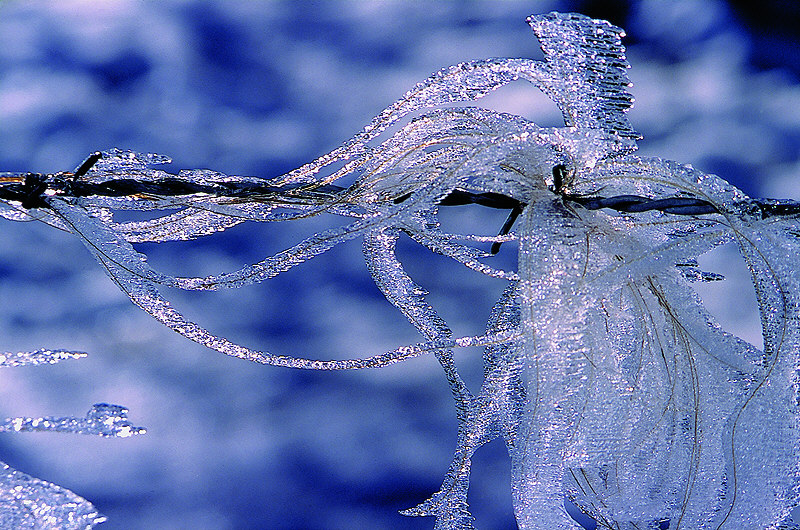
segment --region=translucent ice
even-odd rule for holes
[[[92,406],[85,418],[65,417],[46,417],[36,418],[20,417],[7,419],[0,424],[0,431],[31,432],[40,431],[65,432],[95,435],[107,437],[127,437],[147,432],[144,428],[134,426],[127,418],[128,410],[123,406],[100,403]]]
[[[404,514],[435,516],[437,528],[472,528],[467,502],[471,457],[483,444],[502,436],[511,458],[513,503],[520,528],[555,530],[577,527],[564,508],[565,497],[606,528],[656,528],[666,520],[671,530],[776,528],[797,503],[800,429],[796,370],[800,348],[800,278],[791,258],[798,256],[798,204],[753,200],[723,180],[675,162],[633,155],[639,137],[624,114],[631,105],[622,29],[581,15],[553,13],[529,18],[546,60],[494,59],[464,63],[441,70],[413,88],[340,147],[298,169],[269,181],[196,169],[174,175],[149,167],[168,158],[111,150],[85,173],[5,178],[0,215],[11,220],[39,219],[76,234],[132,302],[178,333],[219,352],[260,363],[308,369],[344,369],[382,366],[432,352],[445,371],[459,417],[457,448],[440,490]],[[360,239],[368,270],[380,291],[421,333],[423,342],[365,358],[332,361],[273,354],[238,345],[187,320],[158,289],[163,286],[195,290],[231,288],[268,280],[351,239]],[[180,277],[156,271],[134,245],[141,242],[182,241],[207,236],[246,221],[283,222],[324,215],[340,223],[241,269],[203,277]],[[401,233],[439,255],[508,284],[483,333],[457,338],[395,253]],[[698,269],[696,257],[724,244],[736,245],[752,275],[763,327],[763,351],[722,329],[702,305],[690,282],[723,279]],[[559,105],[566,126],[543,128],[523,118],[474,107],[456,107],[519,79],[529,81]],[[4,423],[5,430],[67,430],[120,437],[136,433],[120,407],[97,405],[85,419],[15,418]],[[499,234],[445,233],[439,222],[439,209],[466,202],[510,209],[518,215],[517,230]],[[484,345],[484,384],[472,393],[458,372],[453,357],[458,347]],[[494,268],[486,244],[501,243],[518,247],[517,270]],[[20,358],[5,357],[6,365],[56,360],[73,353],[43,350]],[[147,221],[114,222],[116,210],[156,211]]]
[[[13,469],[0,461],[0,527],[17,529],[66,528],[72,529],[89,528],[106,520],[89,501],[64,488]],[[9,418],[0,423],[0,432],[26,432],[41,431],[64,432],[112,437],[126,437],[145,433],[145,428],[134,426],[127,418],[127,409],[121,406],[101,403],[93,405],[84,418],[67,417]],[[86,357],[86,353],[63,350],[41,349],[29,352],[0,353],[0,366],[12,366],[50,364],[66,359]]]
[[[64,528],[90,528],[105,521],[105,517],[99,514],[92,504],[68,490],[46,481],[35,478],[13,469],[0,462],[0,527],[12,529]]]
[[[14,366],[45,364],[53,364],[65,359],[86,357],[87,353],[81,352],[69,351],[60,349],[56,350],[41,349],[29,352],[10,352],[0,353],[0,366],[5,366],[9,367]]]

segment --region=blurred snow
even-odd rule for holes
[[[0,3],[0,170],[49,172],[72,169],[91,151],[113,147],[171,155],[174,169],[207,167],[230,174],[276,176],[336,146],[417,82],[445,65],[490,56],[539,56],[538,46],[524,20],[533,11],[581,11],[625,27],[636,103],[629,117],[644,138],[640,152],[685,162],[728,179],[751,195],[800,198],[800,93],[795,64],[766,69],[756,59],[764,42],[725,2],[613,2],[605,12],[593,2],[313,2],[73,0],[59,2],[8,0]],[[3,222],[0,235],[0,350],[66,348],[90,352],[83,361],[0,371],[0,417],[82,414],[92,402],[124,403],[133,422],[148,428],[147,436],[115,441],[32,433],[0,436],[0,457],[12,467],[70,489],[93,502],[109,519],[103,528],[431,528],[433,520],[402,518],[396,511],[419,503],[438,488],[455,446],[455,418],[448,387],[434,359],[421,358],[381,370],[353,373],[306,373],[254,365],[220,355],[178,337],[131,305],[75,238],[42,225]],[[411,326],[380,296],[364,269],[359,245],[353,242],[259,287],[210,294],[174,293],[180,308],[220,335],[275,352],[332,358],[377,353],[418,340]],[[399,251],[417,278],[459,334],[479,333],[502,286],[407,245]],[[280,226],[242,226],[204,241],[146,247],[156,265],[190,274],[236,269],[287,245],[297,237]],[[469,500],[479,528],[513,528],[507,456],[497,442],[477,452]],[[704,292],[713,313],[752,342],[760,341],[754,303],[731,302],[749,287],[748,273],[733,269],[729,280]],[[495,108],[520,113],[542,124],[554,123],[554,106],[532,88],[516,84],[483,101]],[[480,380],[480,352],[470,349],[456,355],[474,382]],[[471,211],[459,221],[499,229],[503,216]],[[723,251],[707,258],[705,266],[726,274],[729,261]]]

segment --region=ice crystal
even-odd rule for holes
[[[132,302],[178,333],[219,352],[265,364],[310,369],[344,369],[382,366],[432,352],[446,373],[458,413],[458,446],[440,491],[404,514],[436,516],[436,528],[472,528],[467,501],[471,455],[483,444],[502,436],[511,458],[514,507],[519,527],[552,530],[578,527],[563,508],[565,497],[606,528],[656,528],[668,520],[670,529],[775,528],[798,501],[798,425],[799,277],[791,259],[800,252],[796,204],[752,200],[724,180],[671,161],[633,155],[639,137],[624,114],[632,103],[620,27],[579,15],[553,13],[529,18],[546,60],[494,59],[464,63],[443,69],[412,89],[338,149],[271,181],[194,169],[174,175],[149,167],[169,159],[114,149],[97,155],[97,163],[70,174],[5,176],[2,216],[12,220],[39,219],[76,234]],[[184,317],[158,290],[162,286],[193,290],[233,288],[270,279],[351,239],[361,239],[367,267],[380,291],[418,329],[424,340],[383,354],[345,360],[320,360],[256,351],[216,335]],[[203,277],[179,277],[155,270],[133,244],[195,239],[247,221],[280,222],[320,215],[339,217],[344,222],[240,270]],[[434,252],[509,284],[482,334],[457,338],[398,259],[394,249],[401,233]],[[705,309],[690,282],[723,279],[698,269],[696,257],[725,244],[736,245],[751,273],[761,316],[764,344],[762,350],[723,330]],[[549,96],[561,109],[566,127],[541,128],[526,119],[481,108],[448,105],[475,100],[515,80],[527,80]],[[439,208],[466,202],[511,208],[519,230],[493,236],[442,232],[438,219]],[[17,430],[64,429],[121,435],[132,432],[121,409],[102,409],[81,420],[12,418],[4,427]],[[485,380],[475,394],[468,388],[452,360],[456,347],[484,345]],[[493,268],[486,243],[518,245],[517,270]],[[115,210],[167,211],[147,221],[114,222]],[[391,135],[383,134],[411,112],[419,113]],[[347,176],[355,183],[345,187],[335,184]]]

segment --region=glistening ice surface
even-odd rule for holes
[[[55,335],[59,339],[58,345],[92,352],[92,358],[73,364],[85,364],[97,356],[97,352],[108,351],[109,358],[99,367],[111,380],[103,379],[107,388],[91,389],[99,394],[96,399],[126,403],[133,410],[147,409],[149,403],[155,417],[138,416],[140,423],[148,425],[152,437],[153,420],[162,417],[161,424],[175,429],[175,436],[185,431],[204,432],[194,445],[175,441],[173,453],[165,448],[161,453],[166,471],[153,463],[153,457],[138,459],[139,467],[125,475],[124,467],[108,466],[121,474],[115,481],[113,476],[90,477],[88,473],[85,480],[94,480],[98,486],[126,488],[127,496],[138,492],[146,498],[161,479],[164,490],[153,494],[153,512],[131,510],[131,517],[153,517],[175,512],[175,506],[187,506],[180,515],[185,518],[191,514],[199,526],[237,525],[235,505],[250,505],[254,496],[265,507],[262,523],[269,525],[272,516],[277,522],[271,526],[288,520],[275,515],[293,513],[291,525],[326,526],[357,526],[358,516],[343,512],[342,496],[350,499],[369,526],[413,524],[414,520],[393,520],[381,512],[404,508],[424,499],[435,488],[454,444],[451,405],[448,402],[446,386],[429,360],[414,361],[410,368],[390,368],[388,371],[344,376],[315,376],[283,372],[270,375],[225,360],[210,360],[209,351],[188,349],[185,343],[169,336],[130,310],[126,302],[105,281],[92,261],[85,259],[85,253],[71,240],[28,226],[20,233],[16,227],[3,229],[3,238],[16,237],[25,244],[9,241],[9,251],[3,253],[10,275],[16,275],[7,285],[13,289],[14,308],[8,310],[9,319],[2,324],[10,328],[8,350],[19,345],[21,350],[51,344]],[[324,109],[309,115],[307,124],[319,120],[327,125],[323,134],[330,135],[325,144],[279,168],[257,167],[265,153],[279,153],[274,146],[259,146],[255,142],[265,142],[267,126],[242,136],[240,151],[254,153],[249,156],[237,156],[237,129],[232,124],[269,124],[272,107],[264,103],[263,83],[255,91],[261,104],[244,105],[237,90],[220,90],[213,95],[228,99],[202,108],[204,96],[196,98],[132,98],[156,75],[158,61],[171,61],[168,55],[154,53],[150,68],[130,70],[132,82],[126,86],[113,75],[105,75],[109,87],[100,87],[100,82],[74,83],[90,93],[80,121],[103,124],[84,134],[98,134],[85,140],[86,145],[62,147],[66,152],[79,149],[80,156],[70,152],[67,160],[51,166],[38,162],[30,155],[18,165],[12,160],[2,168],[7,170],[59,170],[75,166],[78,158],[98,147],[111,144],[174,155],[180,167],[196,167],[205,165],[229,174],[275,175],[323,152],[358,130],[373,114],[440,66],[492,55],[530,56],[535,45],[521,22],[528,10],[512,14],[507,23],[497,24],[497,33],[507,34],[509,45],[521,48],[475,52],[463,45],[459,52],[467,55],[444,60],[439,56],[434,64],[426,65],[423,72],[415,72],[393,86],[392,94],[361,115],[355,110],[368,104],[368,99],[340,87],[336,92],[354,100],[351,109],[344,105],[326,105],[328,113],[342,113],[348,118],[325,116]],[[264,349],[280,353],[313,352],[315,357],[350,356],[353,352],[379,353],[418,340],[409,327],[402,328],[402,318],[396,320],[391,308],[384,310],[380,298],[371,303],[357,295],[371,293],[369,277],[364,273],[357,246],[333,255],[328,265],[303,270],[283,286],[270,282],[268,289],[223,291],[209,302],[195,304],[195,298],[186,298],[181,307],[196,307],[205,312],[195,318],[226,336],[235,336],[242,344],[264,344]],[[38,153],[50,162],[44,146],[63,145],[59,141],[78,142],[81,136],[73,131],[86,129],[83,125],[69,125],[74,112],[53,111],[53,120],[43,123],[41,116],[47,116],[38,105],[26,107],[26,101],[36,101],[33,86],[25,86],[25,76],[46,86],[46,79],[54,75],[69,77],[62,62],[48,68],[47,74],[32,76],[31,71],[42,74],[31,66],[36,47],[8,47],[6,50],[23,50],[18,53],[28,58],[20,62],[26,67],[8,84],[8,90],[17,90],[16,107],[9,105],[9,118],[3,120],[3,134],[6,127],[13,125],[13,131],[8,131],[8,146],[18,145],[12,156],[20,158],[20,152]],[[241,230],[218,245],[203,244],[188,251],[179,247],[181,265],[188,263],[196,271],[177,267],[177,262],[168,255],[169,248],[148,248],[151,262],[176,274],[204,276],[220,270],[236,270],[242,263],[253,263],[270,253],[265,247],[274,248],[274,252],[286,247],[296,236],[286,235],[286,241],[273,233],[251,233]],[[481,330],[493,301],[499,297],[495,284],[483,283],[477,275],[463,275],[458,268],[430,272],[440,277],[419,276],[422,271],[416,270],[413,278],[430,290],[437,289],[442,300],[437,306],[459,336]],[[649,119],[668,132],[671,120],[677,120],[672,127],[688,126],[700,115],[690,102],[701,108],[703,101],[730,101],[730,98],[714,98],[714,86],[703,84],[714,80],[715,70],[701,69],[697,79],[677,75],[667,77],[676,83],[686,81],[687,86],[659,86],[665,95],[689,99],[689,110],[662,108]],[[45,387],[34,392],[34,385],[14,393],[21,402],[10,401],[8,414],[47,415],[66,407],[65,396],[84,397],[76,407],[84,408],[87,397],[95,394],[54,390],[49,402],[46,394],[54,385],[39,385]],[[730,160],[758,163],[758,156],[764,156],[764,148],[746,138],[763,138],[752,130],[760,125],[749,118],[735,131],[741,134],[727,142],[728,145],[739,141],[738,148]],[[645,143],[649,152],[700,165],[703,161],[693,150],[699,142],[691,142],[691,132],[673,141],[687,141],[682,152],[669,152],[672,147],[667,138],[652,133],[652,139]],[[359,71],[369,80],[370,97],[376,97],[374,78],[380,75],[381,61],[374,65],[335,69],[325,74],[326,83],[312,83],[317,90],[330,90],[335,71],[342,72],[343,84],[349,86],[357,79]],[[473,508],[481,527],[489,527],[504,519],[490,510],[507,504],[507,499],[486,503],[486,512],[480,510],[480,489],[484,480],[473,478],[471,496],[477,496],[478,502],[471,498]],[[768,85],[773,98],[791,100],[791,91],[780,77],[755,74],[750,84],[741,86],[742,93],[753,99],[753,86]],[[154,146],[154,137],[185,134],[191,127],[179,127],[175,119],[199,124],[189,148],[165,142]],[[765,119],[774,121],[765,130],[794,131],[790,105],[766,113]],[[114,47],[93,47],[85,44],[82,50],[80,39],[68,39],[75,48],[75,54],[92,58],[85,61],[106,65],[104,71],[108,74],[110,66],[95,54],[113,53]],[[239,86],[228,57],[215,57],[208,79],[229,79],[232,86]],[[278,137],[283,143],[292,140],[291,130],[303,122],[284,109],[291,105],[279,105],[283,113]],[[188,489],[183,489],[184,502],[168,501],[176,478],[185,475]],[[423,36],[424,25],[418,28],[416,44],[407,43],[406,50],[424,46],[427,54],[436,47],[430,45],[430,32]],[[243,468],[244,475],[235,476],[237,454],[246,459],[258,453],[257,465]],[[482,228],[481,233],[492,233],[503,220],[459,220],[460,223],[473,222]],[[380,506],[381,501],[364,501],[364,495],[371,495],[376,486],[390,488],[382,497],[391,506]],[[53,291],[53,282],[42,278],[59,278],[65,287],[74,286],[76,295],[67,296]],[[711,124],[733,120],[737,109],[716,108],[717,114]],[[738,64],[735,60],[724,62],[732,70],[724,80],[745,83],[746,75],[730,66]],[[303,61],[286,61],[286,54],[275,54],[277,66],[291,71]],[[224,152],[240,166],[229,165],[211,153],[206,163],[197,153]],[[141,108],[131,109],[130,119],[115,118],[109,113],[140,102]],[[181,84],[172,78],[153,83],[167,92],[177,90]],[[67,26],[63,31],[84,31],[86,26],[81,24],[67,24],[63,18],[54,17],[53,23]],[[432,430],[423,422],[420,409],[431,415],[430,423],[442,428],[445,435]],[[25,130],[56,131],[42,133],[49,140],[31,141]],[[339,403],[350,404],[350,420],[338,416],[333,421],[332,409],[346,415]],[[634,120],[637,129],[651,139],[646,118]],[[152,373],[156,382],[139,377],[124,377],[126,371]],[[509,109],[542,123],[534,109]],[[255,61],[252,55],[242,59],[242,71],[259,73],[259,70],[248,67]],[[42,98],[51,108],[60,108],[58,100],[45,91]],[[179,105],[196,104],[201,110],[196,112],[175,112]],[[459,361],[466,364],[480,355],[479,352],[459,354]],[[83,496],[92,497],[86,488],[80,489],[68,480],[55,480],[81,492]],[[183,12],[158,13],[158,20],[174,20]],[[274,22],[274,18],[259,19],[252,10],[243,17],[251,21]],[[103,91],[132,91],[106,99],[97,95]],[[489,487],[486,491],[501,491],[509,477],[499,477],[496,487]],[[95,16],[125,16],[125,8],[113,12],[95,12]],[[123,511],[133,504],[141,506],[141,501],[119,500],[119,508]],[[714,144],[725,144],[713,130],[704,131]],[[695,55],[694,61],[713,61],[714,53]],[[423,255],[411,246],[399,249],[415,258]],[[306,321],[286,320],[287,314],[310,315]],[[318,68],[306,71],[312,81],[324,75]],[[491,467],[487,475],[508,467],[502,460]],[[287,90],[294,97],[307,97],[312,91]],[[411,491],[418,472],[424,483],[416,492]],[[114,452],[127,450],[119,445],[109,451],[109,458],[123,458]],[[58,379],[66,378],[65,363],[56,367]],[[68,90],[68,79],[53,83],[61,89],[60,94]],[[36,263],[41,272],[20,266],[15,263]],[[649,71],[647,66],[638,65],[631,50],[631,61],[637,70]],[[696,85],[688,81],[704,81],[698,84],[704,88],[699,94],[689,90]],[[180,363],[171,358],[176,352],[188,352]],[[298,509],[294,498],[308,499],[308,505]],[[461,36],[466,40],[474,24],[466,24]],[[724,23],[718,32],[711,31],[711,38],[726,35]],[[137,61],[121,60],[120,67],[136,66]],[[240,120],[251,109],[255,116],[250,122]],[[397,490],[407,497],[397,500],[388,492]],[[245,449],[240,445],[244,434],[251,445]],[[293,478],[275,479],[264,485],[264,476]],[[363,440],[371,440],[373,450],[363,448]],[[455,17],[456,10],[442,14],[442,19]],[[635,89],[640,102],[644,104],[647,96]],[[307,141],[308,135],[296,134],[295,141]],[[191,20],[204,20],[196,11],[191,13]],[[146,121],[154,113],[165,122],[158,126],[157,118]],[[209,56],[226,49],[215,45]],[[381,11],[379,20],[395,20]],[[755,101],[746,101],[749,117]],[[42,239],[31,242],[31,229]],[[84,378],[74,377],[74,386],[80,386]],[[783,155],[784,164],[791,164],[791,155]],[[341,271],[331,275],[331,262]],[[209,476],[207,482],[197,480],[196,475]],[[460,231],[473,231],[471,226],[459,226]],[[301,289],[303,277],[307,282],[307,293]],[[47,312],[30,306],[42,303]],[[638,14],[649,12],[646,5],[639,8]],[[780,190],[779,196],[790,196],[789,190]],[[321,476],[339,477],[327,483]],[[36,32],[37,39],[53,32]],[[480,367],[473,365],[473,382]],[[705,19],[695,16],[693,20],[700,25]],[[298,408],[289,410],[289,403],[299,403]],[[188,70],[192,61],[180,61]],[[210,151],[204,149],[206,143],[216,146]],[[231,319],[231,307],[240,308]],[[484,307],[478,307],[476,300],[485,300]],[[152,479],[146,478],[149,461]],[[110,133],[109,129],[119,129],[119,136]],[[111,511],[104,507],[101,510],[113,518]],[[140,330],[138,323],[144,324],[147,334]],[[131,131],[142,130],[140,139]],[[207,494],[214,502],[201,501]],[[65,98],[63,103],[71,105],[74,100]],[[319,22],[320,13],[314,13],[314,21]],[[83,75],[93,79],[89,68]],[[348,457],[348,439],[353,451]],[[520,27],[517,34],[507,28]],[[30,402],[41,401],[38,409]],[[62,438],[52,445],[67,443]],[[214,402],[212,396],[226,396]],[[146,526],[146,520],[138,519],[140,525]],[[419,521],[428,528],[430,521]],[[228,128],[209,124],[228,124]],[[157,512],[160,502],[164,513]],[[663,76],[655,76],[662,85]],[[404,390],[397,385],[411,385]],[[386,447],[395,448],[388,455]],[[199,43],[197,54],[203,54]],[[720,172],[712,167],[702,169]],[[309,233],[319,229],[310,226]],[[88,453],[96,458],[96,450]],[[525,87],[525,96],[532,91]],[[730,126],[719,131],[733,130]]]

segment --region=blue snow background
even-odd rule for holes
[[[91,151],[115,147],[171,155],[174,169],[207,167],[230,174],[275,177],[337,146],[417,82],[445,65],[492,56],[541,56],[524,17],[553,10],[582,12],[625,27],[636,104],[629,117],[644,137],[641,153],[671,158],[720,175],[753,195],[800,198],[800,9],[790,2],[760,2],[757,10],[719,1],[288,2],[268,1],[0,0],[0,171],[52,172],[73,169]],[[112,284],[76,238],[38,223],[0,222],[0,351],[63,347],[88,351],[86,360],[0,371],[0,416],[82,415],[92,403],[102,401],[128,405],[133,422],[147,427],[148,435],[131,439],[107,439],[49,434],[0,434],[0,459],[15,468],[66,487],[92,501],[109,519],[104,529],[351,528],[432,528],[433,518],[403,518],[396,511],[416,505],[438,489],[455,447],[456,421],[449,390],[435,359],[421,358],[384,369],[349,373],[310,373],[250,364],[213,352],[177,336],[134,307]],[[352,242],[260,286],[215,293],[168,293],[179,308],[218,334],[273,352],[325,358],[371,355],[419,340],[412,328],[378,293],[364,268],[358,242]],[[243,226],[202,241],[141,247],[158,267],[184,275],[232,270],[287,247],[312,228],[275,225]],[[407,244],[400,253],[458,335],[479,333],[502,286]],[[514,529],[507,455],[498,440],[475,454],[470,501],[479,529]],[[753,297],[734,298],[749,290],[747,273],[722,250],[706,258],[705,265],[728,275],[727,283],[702,288],[710,309],[729,329],[760,343]],[[532,87],[519,82],[478,103],[550,124],[558,122],[555,107]],[[452,222],[491,234],[499,228],[505,214],[455,207]],[[467,349],[456,357],[475,390],[481,377],[480,351]],[[497,259],[511,259],[506,248]]]

